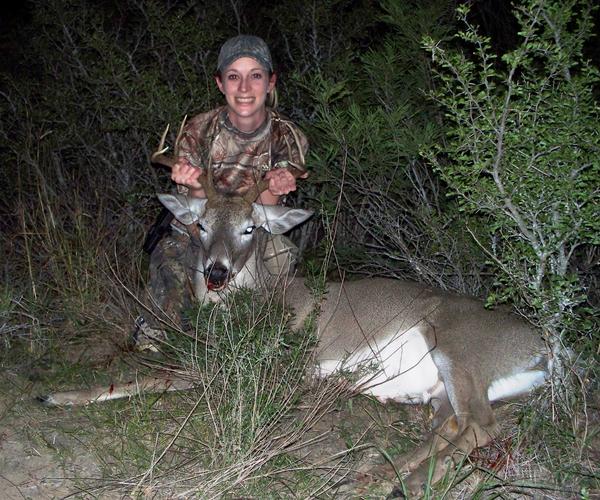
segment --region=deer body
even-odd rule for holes
[[[523,321],[509,312],[497,311],[486,311],[479,300],[446,293],[419,284],[387,279],[376,278],[328,284],[327,299],[322,303],[318,323],[317,373],[323,377],[340,370],[354,371],[370,363],[376,373],[366,373],[357,384],[363,392],[367,392],[383,401],[388,399],[408,403],[428,403],[444,383],[453,384],[450,364],[455,360],[470,359],[463,369],[472,371],[480,386],[486,388],[488,400],[493,401],[520,395],[543,383],[546,373],[544,362],[545,347],[535,332]],[[295,280],[286,289],[286,302],[304,306],[295,308],[296,324],[300,324],[310,307],[310,292]],[[502,355],[510,351],[511,357]]]
[[[452,464],[474,449],[491,441],[498,430],[490,402],[522,395],[543,384],[548,372],[548,361],[545,346],[538,334],[523,320],[504,310],[489,311],[476,299],[447,293],[418,284],[386,279],[364,279],[328,285],[317,324],[316,373],[322,377],[341,371],[345,373],[358,371],[357,390],[371,395],[383,401],[392,400],[403,403],[431,403],[434,411],[431,434],[418,449],[398,459],[397,465],[410,473],[405,482],[409,494],[419,495],[430,474],[430,458],[436,456],[430,479],[433,483],[442,478]],[[294,282],[286,289],[286,301],[295,306],[297,323],[301,322],[309,304],[309,293],[301,283]],[[383,477],[392,481],[397,477],[393,466],[387,465],[372,470],[362,479],[368,482],[375,477]]]
[[[328,376],[339,371],[356,373],[356,388],[380,399],[411,403],[431,403],[434,409],[433,428],[423,445],[399,460],[399,465],[411,472],[405,482],[410,493],[419,493],[430,472],[429,458],[435,457],[432,476],[433,483],[441,478],[457,457],[489,442],[498,428],[490,402],[526,393],[543,382],[548,370],[545,346],[537,334],[527,323],[508,312],[485,310],[479,301],[433,289],[423,285],[387,279],[364,279],[328,284],[323,300],[319,304],[320,312],[317,324],[318,345],[315,356],[317,376]],[[208,200],[193,199],[178,195],[159,195],[160,200],[189,230],[195,250],[194,288],[199,301],[216,300],[234,286],[268,287],[272,286],[262,263],[263,230],[277,234],[285,232],[309,217],[312,213],[302,210],[258,205],[249,201],[256,197],[255,193],[245,198],[230,198],[207,190]],[[142,391],[181,390],[192,384],[150,377],[121,387],[101,388],[95,390],[52,394],[43,398],[47,404],[80,404],[126,396]],[[283,299],[295,312],[294,326],[299,326],[314,309],[314,297],[300,279],[292,279],[282,287]],[[363,482],[374,476],[396,479],[394,468],[385,466],[374,470]]]

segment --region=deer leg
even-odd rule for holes
[[[434,426],[434,431],[430,433],[423,444],[416,449],[401,455],[395,460],[393,464],[387,463],[370,468],[367,473],[361,475],[358,481],[367,484],[381,479],[389,481],[396,481],[400,472],[410,472],[418,467],[424,462],[444,448],[458,436],[458,425],[456,416],[445,391],[444,385],[440,383],[439,387],[432,396],[431,402],[434,412],[433,418]]]
[[[495,425],[491,428],[487,426],[483,427],[473,420],[467,427],[460,436],[429,460],[424,461],[405,478],[404,483],[405,488],[411,496],[418,496],[422,494],[427,483],[434,484],[443,478],[448,472],[459,464],[464,457],[469,455],[473,450],[479,447],[484,446],[491,441],[496,431]]]
[[[387,464],[373,468],[359,479],[359,483],[367,484],[379,481],[394,481],[399,471],[409,471],[404,483],[411,495],[417,496],[423,493],[423,487],[428,481],[433,484],[442,478],[461,456],[470,454],[474,448],[488,444],[496,432],[497,425],[487,395],[487,389],[474,378],[468,371],[461,367],[454,367],[446,359],[437,363],[442,382],[432,396],[432,405],[434,409],[433,426],[432,431],[421,446],[394,461],[398,466]],[[393,493],[401,493],[398,487]]]
[[[186,257],[190,239],[184,235],[177,233],[165,237],[158,244],[151,256],[149,291],[152,298],[154,312],[150,315],[145,317],[140,316],[136,321],[136,329],[133,336],[133,344],[138,351],[148,350],[159,352],[160,343],[167,339],[167,335],[164,329],[164,321],[176,327],[183,327],[182,311],[191,305],[191,288],[189,284],[190,280],[187,272]]]
[[[415,450],[410,451],[399,457],[396,463],[401,464],[401,470],[409,472],[415,469],[423,462],[443,449],[458,436],[460,429],[460,425],[446,392],[444,384],[440,384],[439,388],[435,392],[432,396],[431,402],[434,411],[432,431],[422,444]]]
[[[358,479],[359,489],[381,481],[397,482],[397,472],[406,471],[410,472],[403,482],[409,498],[419,498],[423,493],[427,483],[434,484],[440,480],[466,456],[470,454],[477,447],[484,446],[490,442],[496,431],[496,423],[481,426],[475,421],[463,422],[459,424],[459,420],[456,415],[451,415],[431,433],[424,443],[415,450],[400,457],[395,463],[400,464],[397,470],[392,464],[386,464],[372,468],[368,474],[364,474]],[[400,498],[404,496],[402,487],[396,486],[388,498]],[[463,430],[459,432],[459,425],[466,426]],[[440,417],[437,413],[434,419]]]
[[[144,393],[155,393],[186,390],[192,388],[193,384],[187,380],[179,378],[164,378],[148,376],[126,383],[105,385],[83,390],[78,390],[59,392],[40,396],[36,399],[47,406],[72,406],[83,405],[130,397]]]
[[[431,437],[409,457],[406,468],[411,471],[404,482],[411,495],[417,495],[423,492],[423,485],[429,481],[433,484],[441,479],[463,456],[468,455],[476,448],[488,444],[496,433],[497,424],[487,396],[487,390],[477,383],[469,373],[462,369],[448,369],[446,374],[441,370],[442,377],[445,381],[445,396],[442,400],[440,407],[442,411],[434,417],[434,427]]]

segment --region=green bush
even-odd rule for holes
[[[485,231],[478,239],[496,273],[493,292],[489,298],[490,303],[512,301],[528,309],[530,315],[544,330],[554,350],[556,374],[564,375],[560,362],[567,338],[573,341],[575,331],[584,336],[591,334],[586,317],[586,289],[578,271],[579,253],[584,247],[596,253],[600,235],[599,192],[600,108],[594,98],[593,90],[598,81],[598,71],[582,56],[582,48],[592,31],[591,4],[584,1],[558,2],[550,0],[529,0],[515,10],[520,29],[520,42],[514,49],[498,58],[491,49],[489,39],[479,34],[475,26],[469,23],[467,7],[458,8],[458,15],[466,28],[455,36],[469,48],[463,52],[447,50],[436,40],[428,38],[425,43],[435,63],[438,87],[433,94],[444,110],[449,140],[443,147],[430,149],[428,155],[458,201],[462,211],[485,221]]]

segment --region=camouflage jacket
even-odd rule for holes
[[[196,116],[188,121],[179,143],[179,155],[187,159],[192,165],[203,168],[212,168],[214,184],[218,191],[229,193],[243,193],[269,170],[279,168],[296,169],[303,173],[306,169],[304,160],[308,147],[307,138],[294,123],[282,117],[273,110],[268,109],[267,118],[264,124],[252,133],[244,133],[232,125],[227,115],[226,105]],[[179,191],[187,195],[187,188],[179,186]]]

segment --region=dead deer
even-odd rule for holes
[[[372,278],[328,284],[317,323],[318,344],[315,354],[317,376],[325,377],[341,371],[357,373],[356,389],[384,401],[391,400],[404,403],[430,403],[434,411],[432,430],[422,446],[398,460],[398,469],[410,471],[404,483],[411,494],[418,494],[429,476],[430,460],[434,456],[432,482],[439,480],[458,458],[490,442],[497,431],[497,424],[490,402],[525,394],[543,383],[548,372],[547,350],[538,333],[524,320],[506,311],[486,310],[478,300],[441,291],[420,284],[388,279]],[[197,299],[217,301],[231,289],[240,286],[263,288],[272,286],[263,268],[260,249],[264,236],[259,228],[276,233],[285,232],[309,217],[311,213],[305,210],[264,206],[252,202],[265,186],[261,181],[246,197],[225,196],[214,191],[209,173],[200,180],[206,188],[207,199],[194,199],[179,195],[159,195],[160,200],[199,242],[194,286]],[[126,385],[52,394],[44,397],[46,403],[52,405],[84,404],[127,396],[144,391],[182,390],[191,387],[190,381],[149,377]],[[295,312],[294,326],[301,325],[314,308],[313,295],[300,278],[286,280],[284,291],[285,302]],[[394,479],[393,466],[374,469],[374,474]],[[170,162],[158,156],[155,161]]]

